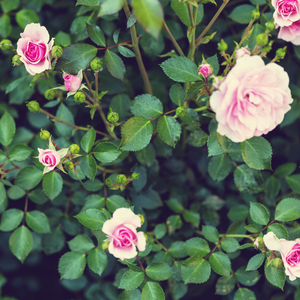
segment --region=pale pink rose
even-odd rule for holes
[[[258,238],[256,238],[253,243],[256,247],[257,249],[259,247]]]
[[[215,90],[218,90],[220,85],[225,79],[225,77],[218,76],[214,76],[213,80],[213,84],[212,85]]]
[[[285,268],[285,273],[292,282],[297,278],[300,278],[300,238],[293,241],[288,241],[285,239],[278,239],[273,232],[269,232],[268,234],[264,236],[264,242],[266,246],[269,250],[275,251],[279,251],[281,253],[281,257]]]
[[[67,91],[74,91],[78,90],[81,84],[81,80],[77,75],[73,75],[65,74],[63,75],[64,83],[65,87]]]
[[[17,41],[17,54],[21,56],[20,60],[23,62],[26,69],[31,75],[41,73],[46,70],[51,69],[51,63],[50,54],[54,41],[53,37],[49,43],[50,36],[46,28],[38,23],[32,23],[25,26],[24,32],[20,34],[21,38]]]
[[[38,155],[39,162],[43,164],[49,171],[53,170],[60,162],[61,156],[60,158],[60,153],[54,150],[46,149],[45,150],[43,149],[38,148],[39,156]]]
[[[289,77],[282,67],[274,63],[266,65],[260,56],[244,56],[237,60],[236,64],[231,70],[224,81],[220,85],[218,90],[213,92],[210,98],[210,106],[215,111],[218,124],[217,132],[220,134],[229,138],[234,142],[242,142],[255,136],[260,136],[267,133],[272,130],[283,121],[284,114],[291,109],[289,103],[292,103],[291,93],[289,87]]]
[[[282,39],[286,41],[291,42],[295,45],[300,45],[300,20],[299,20],[295,22],[294,22],[289,26],[280,27],[279,33],[278,34],[278,38]]]
[[[244,47],[241,48],[237,50],[236,51],[236,60],[244,56],[249,56],[250,54],[250,50]]]
[[[210,65],[211,64],[203,63],[205,64],[201,64],[198,69],[198,73],[200,76],[200,74],[204,77],[206,78],[210,76],[212,73],[212,69]]]
[[[294,22],[300,19],[300,6],[299,1],[295,0],[272,0],[272,4],[275,10],[274,15],[273,13],[274,21],[274,22],[280,26],[288,26],[292,24]]]
[[[106,221],[103,225],[102,231],[107,234],[110,241],[108,248],[109,253],[122,260],[127,259],[134,258],[137,254],[136,246],[139,251],[144,251],[146,246],[146,239],[143,232],[137,232],[135,228],[141,227],[141,221],[140,217],[135,214],[128,208],[118,208],[113,214],[112,219]]]

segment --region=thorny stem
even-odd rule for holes
[[[248,33],[252,26],[254,22],[255,21],[251,20],[247,27],[245,32],[239,44],[239,48],[241,46],[244,40],[248,34]]]
[[[181,56],[185,56],[182,50],[178,44],[174,37],[170,31],[166,23],[165,22],[164,20],[163,25],[163,26],[165,30],[172,42],[178,52]]]
[[[143,80],[146,92],[147,91],[150,95],[154,95],[153,94],[150,82],[143,62],[142,59],[138,44],[138,39],[137,37],[135,25],[133,25],[130,29],[131,36],[132,40],[133,49],[135,54],[136,54],[136,58]],[[126,15],[127,19],[129,18],[131,13],[129,7],[126,0],[124,3],[124,11]]]

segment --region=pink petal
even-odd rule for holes
[[[283,240],[282,238],[280,241],[272,231],[270,231],[263,237],[264,243],[269,250],[277,251],[281,251],[282,249],[282,245],[281,240]]]
[[[144,251],[146,248],[146,240],[145,236],[143,232],[139,232],[136,234],[137,238],[137,247],[139,251]]]
[[[140,217],[133,212],[130,208],[118,208],[113,214],[113,218],[122,221],[123,224],[132,224],[135,228],[140,227],[141,227],[141,221]]]

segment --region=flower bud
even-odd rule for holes
[[[127,177],[125,175],[121,174],[117,176],[116,181],[119,185],[120,184],[125,185],[127,181]]]
[[[274,22],[271,20],[272,21],[268,21],[265,25],[267,30],[270,32],[274,30],[275,26]]]
[[[221,40],[219,44],[218,42],[218,50],[221,51],[226,51],[228,47],[226,42],[222,39]]]
[[[80,150],[80,149],[79,145],[75,144],[72,144],[69,148],[70,153],[75,154],[77,154]]]
[[[209,77],[212,73],[212,68],[210,64],[204,63],[205,64],[201,64],[198,69],[198,74],[203,76],[205,78]]]
[[[276,269],[280,269],[283,265],[282,259],[280,258],[276,258],[272,260],[272,267],[274,267]]]
[[[34,113],[36,112],[40,112],[41,109],[39,103],[36,101],[29,101],[31,102],[27,103],[27,106],[29,111]]]
[[[236,51],[236,60],[244,56],[249,56],[251,52],[250,51],[250,50],[244,47],[241,48],[237,50]]]
[[[43,140],[48,140],[49,139],[51,135],[50,135],[49,131],[41,129],[40,134],[40,138]]]
[[[109,122],[114,124],[115,123],[119,121],[119,115],[116,111],[115,113],[110,107],[110,112],[108,114],[107,119]]]
[[[96,58],[92,60],[90,64],[91,67],[94,72],[97,72],[102,71],[103,67],[103,64],[101,59],[100,58]]]
[[[277,49],[276,54],[276,58],[279,59],[283,59],[285,57],[286,53],[286,47],[282,48]]]
[[[177,107],[176,112],[176,116],[181,117],[181,118],[185,116],[187,113],[186,109],[182,106],[178,106],[180,107]]]
[[[56,92],[54,90],[50,89],[49,89],[45,91],[44,96],[47,100],[54,100],[56,96]]]
[[[3,51],[7,51],[12,50],[14,49],[11,41],[7,39],[3,39],[0,43],[0,47]]]
[[[139,218],[140,216],[141,221],[141,225],[143,225],[145,221],[144,216],[142,214],[138,214]]]
[[[139,179],[139,177],[140,173],[133,173],[132,175],[132,179],[135,180]]]
[[[256,10],[251,11],[251,20],[253,21],[257,21],[255,20],[259,19],[260,15],[260,12],[255,9]]]
[[[70,171],[74,169],[74,165],[73,162],[69,161],[65,163],[64,162],[64,167],[66,171]]]
[[[102,244],[102,249],[103,251],[107,251],[108,249],[108,247],[110,243],[110,241],[104,241]]]
[[[76,103],[84,103],[86,99],[86,95],[82,92],[78,92],[74,95],[74,99]]]
[[[105,181],[106,185],[111,185],[113,181],[112,180],[111,178],[106,178],[106,179]]]
[[[254,242],[254,244],[256,247],[257,248],[261,250],[265,247],[264,240],[263,242],[263,237],[257,237]]]
[[[56,46],[58,45],[54,46],[53,46],[51,51],[51,55],[55,58],[60,58],[62,56],[63,52],[63,50],[61,46]]]
[[[268,35],[264,33],[260,34],[256,37],[256,44],[260,46],[265,46],[268,42]]]
[[[22,66],[23,64],[23,63],[20,59],[21,56],[19,55],[14,55],[12,59],[12,65],[15,66]]]

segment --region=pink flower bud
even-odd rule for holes
[[[236,60],[244,56],[248,56],[250,55],[250,51],[246,48],[242,47],[244,48],[241,48],[237,50],[236,51]]]
[[[199,76],[200,74],[206,78],[210,76],[212,73],[212,69],[210,65],[210,64],[205,63],[201,65],[200,64],[198,71]]]
[[[39,154],[38,158],[40,163],[42,163],[46,168],[47,166],[49,171],[50,171],[54,169],[60,162],[60,156],[59,152],[55,151],[56,150],[44,149],[46,150],[38,148]]]
[[[65,74],[63,75],[64,83],[65,87],[67,91],[74,91],[78,90],[81,84],[81,79],[77,76],[79,75],[73,75]]]

